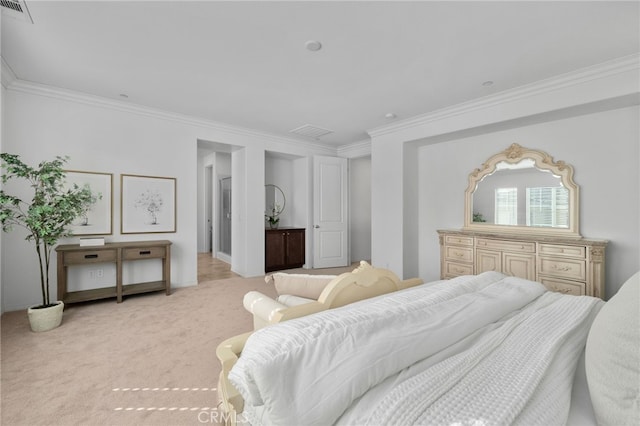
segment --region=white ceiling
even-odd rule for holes
[[[33,24],[2,16],[2,57],[18,79],[63,88],[298,139],[311,140],[288,132],[307,123],[334,131],[317,141],[334,147],[367,140],[366,130],[393,123],[384,116],[391,111],[401,120],[640,51],[640,3],[607,1],[533,2],[362,2],[246,2],[186,1],[66,2],[27,0]],[[320,40],[324,48],[315,53],[304,49],[308,40]],[[481,84],[489,79],[495,83],[489,88]]]

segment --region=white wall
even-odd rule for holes
[[[67,168],[75,170],[113,173],[113,234],[106,237],[107,241],[126,241],[168,239],[173,242],[172,251],[171,280],[175,287],[196,284],[196,222],[195,217],[196,193],[194,186],[196,179],[196,152],[195,135],[180,125],[155,118],[138,116],[124,112],[34,95],[8,91],[6,95],[7,108],[4,121],[6,132],[3,150],[17,154],[30,165],[59,155],[71,157]],[[120,177],[122,173],[150,176],[176,177],[177,181],[177,233],[120,235]],[[5,310],[19,309],[39,302],[39,278],[35,267],[36,255],[32,244],[24,241],[24,231],[15,231],[4,236],[5,247],[2,262],[5,273],[3,284]],[[51,267],[52,293],[56,293],[56,262]],[[78,238],[72,238],[60,243],[76,243]],[[179,155],[175,151],[175,145],[180,146]]]
[[[627,278],[640,269],[640,250],[639,141],[640,111],[638,107],[629,107],[475,136],[421,147],[419,151],[420,249],[419,265],[421,277],[426,280],[439,279],[439,250],[437,229],[460,229],[464,222],[464,193],[468,183],[468,175],[490,157],[516,142],[527,148],[544,150],[556,160],[563,160],[572,165],[575,171],[574,179],[580,187],[580,234],[586,238],[610,240],[606,252],[606,298],[613,295]]]
[[[232,256],[231,270],[243,276],[256,276],[264,274],[264,236],[265,176],[264,172],[265,162],[265,149],[254,147],[246,147],[235,151],[231,154],[232,176]]]
[[[391,138],[390,140],[372,140],[372,161],[371,184],[372,188],[371,201],[372,238],[371,255],[372,265],[392,270],[401,278],[407,278],[404,273],[404,239],[403,230],[404,222],[403,218],[404,198],[403,190],[404,144]]]
[[[25,161],[32,164],[61,155],[70,155],[69,169],[110,173],[114,174],[113,235],[107,236],[106,241],[125,241],[167,239],[172,241],[171,281],[174,287],[197,284],[198,173],[197,140],[213,141],[248,149],[242,167],[244,183],[242,193],[247,210],[241,219],[244,232],[242,241],[234,241],[234,248],[242,252],[240,273],[259,276],[264,260],[263,248],[256,247],[255,235],[263,235],[264,175],[264,148],[282,152],[288,151],[296,155],[330,155],[334,150],[275,137],[219,124],[135,106],[125,102],[108,100],[17,81],[4,92],[3,151],[19,154]],[[177,233],[120,235],[120,177],[122,173],[152,176],[175,177],[177,181]],[[15,232],[2,236],[2,303],[5,311],[21,309],[40,302],[35,250],[24,239],[24,233]],[[55,261],[52,267],[52,296],[56,294]],[[77,237],[60,243],[77,243]]]
[[[197,251],[200,253],[205,252],[208,250],[206,242],[207,242],[206,234],[207,230],[207,207],[205,203],[207,196],[206,192],[207,188],[207,175],[206,171],[207,167],[211,167],[213,172],[215,169],[215,153],[204,151],[198,148],[197,153],[197,189],[198,193],[197,202],[197,226]],[[213,188],[211,188],[211,192],[213,193]]]
[[[371,156],[355,158],[349,160],[349,201],[350,223],[350,240],[351,244],[350,253],[351,261],[365,260],[370,261],[371,257]]]
[[[638,105],[640,90],[640,62],[636,54],[510,90],[370,130],[372,163],[372,264],[392,269],[398,275],[406,278],[418,270],[429,277],[437,276],[439,267],[431,266],[426,273],[424,265],[418,265],[418,258],[413,258],[425,238],[436,238],[420,228],[420,239],[416,241],[415,234],[427,215],[442,219],[442,227],[459,227],[463,225],[462,214],[464,184],[460,194],[429,194],[433,189],[424,185],[437,185],[444,177],[437,174],[430,175],[429,180],[417,182],[410,179],[417,169],[421,170],[431,165],[418,164],[413,150],[424,145],[457,146],[462,139],[514,129]],[[481,145],[473,144],[457,150],[455,155],[435,165],[448,170],[447,176],[464,179],[474,168],[479,167],[476,151],[482,151]],[[628,130],[608,127],[604,130],[607,136],[600,140],[606,146],[611,135]],[[426,196],[437,201],[415,208],[415,199]],[[448,213],[457,211],[460,216],[441,215],[442,204]],[[562,153],[551,150],[556,158],[569,158]],[[634,167],[637,168],[637,155],[633,155]],[[632,251],[636,251],[638,244],[631,244]],[[583,145],[581,149],[588,151],[592,148]],[[587,219],[583,216],[583,224],[587,225]],[[489,156],[483,154],[482,162]]]
[[[279,226],[293,226],[295,216],[296,200],[293,195],[295,183],[293,176],[293,163],[291,159],[268,157],[265,160],[265,184],[272,184],[278,186],[283,192],[285,199],[285,207],[280,217]]]
[[[5,88],[3,83],[0,87],[0,152],[5,152],[4,150],[5,128],[4,124],[5,120],[5,99],[6,93]],[[3,255],[4,249],[4,232],[0,232],[0,313],[4,312],[4,304],[2,303],[4,299],[3,295],[4,291],[4,287],[3,283],[5,282],[4,273],[5,270],[2,266],[1,260],[5,256]],[[0,181],[0,188],[3,188],[3,185]]]

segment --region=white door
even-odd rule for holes
[[[315,156],[313,165],[314,207],[314,231],[313,236],[314,256],[314,268],[322,268],[347,266],[349,261],[348,250],[348,219],[347,208],[348,204],[347,193],[348,184],[347,177],[347,160],[343,158]]]

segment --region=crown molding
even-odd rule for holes
[[[490,95],[420,115],[388,125],[375,128],[366,132],[372,137],[376,137],[402,130],[492,107],[501,104],[531,97],[559,90],[594,80],[603,78],[630,71],[640,70],[640,54],[632,54],[603,63],[591,66],[512,89],[506,90],[496,94]]]
[[[0,56],[1,64],[1,71],[0,69],[1,77],[1,84],[5,89],[12,85],[17,79],[16,75],[11,68],[6,62],[3,57]]]
[[[354,158],[367,156],[371,156],[371,140],[369,139],[364,140],[353,143],[340,146],[337,149],[337,156],[345,158]]]
[[[202,127],[222,132],[258,139],[264,142],[277,143],[299,151],[302,147],[311,150],[317,154],[336,155],[336,148],[321,144],[299,139],[295,139],[250,129],[186,115],[121,101],[84,93],[17,79],[7,64],[6,69],[14,77],[5,88],[13,91],[51,98],[129,113],[193,126]],[[5,67],[6,63],[2,59],[2,72],[4,85]]]

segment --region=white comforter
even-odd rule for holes
[[[541,284],[491,272],[425,285],[261,329],[250,337],[229,378],[245,400],[244,414],[252,424],[281,425],[379,424],[513,424],[563,424],[567,417],[573,372],[591,322],[601,303],[598,299],[548,293]]]

